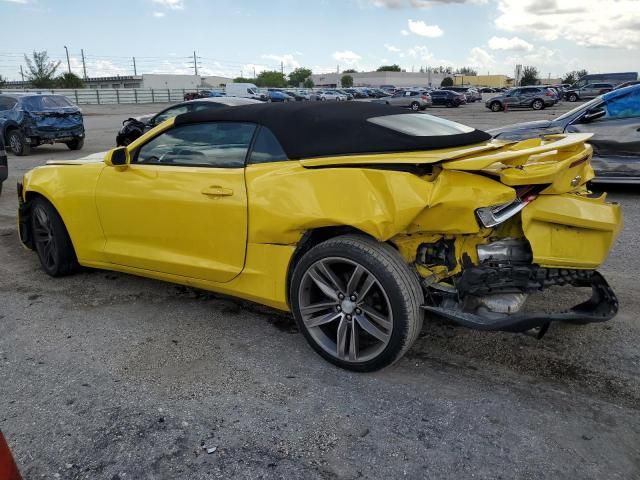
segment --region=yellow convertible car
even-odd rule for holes
[[[114,149],[102,156],[73,161],[55,161],[27,173],[19,185],[19,219],[21,242],[37,252],[44,271],[53,276],[67,275],[81,266],[125,272],[233,295],[291,312],[312,348],[335,365],[358,371],[373,371],[395,362],[410,348],[420,331],[425,313],[444,317],[476,329],[543,333],[552,321],[583,323],[610,320],[618,311],[616,296],[596,269],[604,262],[622,225],[620,206],[591,195],[586,186],[593,177],[588,134],[566,134],[511,143],[492,140],[487,133],[432,116],[383,105],[355,102],[332,104],[319,103],[263,104],[184,114],[161,124],[126,147]],[[592,298],[564,312],[531,312],[522,308],[528,296],[552,286],[591,287]]]

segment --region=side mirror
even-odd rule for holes
[[[106,165],[111,166],[125,166],[130,163],[130,158],[129,153],[126,147],[119,147],[109,151],[106,155],[104,161]]]
[[[606,115],[606,113],[605,109],[601,108],[596,108],[598,109],[591,110],[586,112],[581,119],[582,123],[588,123],[598,119]]]

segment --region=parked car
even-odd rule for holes
[[[347,99],[349,101],[354,99],[354,95],[349,92],[345,89],[335,89],[336,92],[345,96]]]
[[[217,97],[226,96],[223,92],[215,90],[200,90],[195,92],[188,92],[183,95],[184,101],[187,101],[196,99],[213,97]]]
[[[2,93],[0,97],[0,132],[11,152],[18,156],[29,155],[32,148],[45,144],[63,143],[71,150],[79,150],[83,147],[85,135],[83,116],[80,109],[74,105],[63,95],[23,93]]]
[[[269,90],[267,93],[267,102],[271,103],[272,102],[286,102],[295,101],[294,98],[283,92],[278,90]]]
[[[265,92],[261,92],[255,84],[251,83],[237,83],[234,82],[226,84],[225,89],[225,94],[228,96],[253,99],[253,100],[268,101],[268,96]]]
[[[552,120],[521,123],[488,131],[496,138],[508,140],[521,140],[553,134],[572,133],[592,133],[589,143],[593,148],[592,165],[596,172],[593,182],[612,183],[640,183],[640,84],[607,93],[580,106]]]
[[[432,105],[437,106],[458,107],[465,103],[464,95],[459,93],[447,90],[433,90],[430,94]]]
[[[453,86],[451,87],[446,87],[447,90],[456,92],[465,95],[467,103],[471,103],[482,100],[482,96],[480,94],[476,89],[469,87],[460,87]]]
[[[344,95],[332,90],[325,90],[317,93],[318,100],[323,101],[347,101],[347,97]]]
[[[361,99],[370,97],[366,94],[366,93],[361,90],[354,88],[345,88],[347,89],[342,89],[344,90],[352,95],[356,99]]]
[[[111,150],[102,160],[56,161],[27,172],[19,184],[18,220],[21,243],[36,252],[43,270],[53,278],[73,273],[79,265],[130,273],[241,297],[292,313],[310,346],[329,362],[354,371],[372,371],[390,365],[404,355],[420,333],[425,311],[480,330],[525,331],[559,321],[576,324],[605,321],[615,316],[619,305],[614,293],[597,269],[605,260],[621,229],[621,205],[588,195],[586,184],[592,177],[587,134],[566,134],[545,142],[539,140],[496,145],[490,134],[441,118],[368,102],[298,102],[279,105],[250,105],[181,115],[150,131],[132,145]],[[528,295],[552,287],[592,287],[592,299],[562,312],[522,310]]]
[[[623,88],[634,85],[638,85],[640,84],[640,80],[634,80],[636,81],[631,81],[625,82],[621,84],[616,86],[614,89],[615,90]]]
[[[389,97],[373,100],[373,102],[404,107],[409,108],[414,111],[424,110],[432,104],[430,94],[418,92],[420,91],[400,91]]]
[[[249,104],[262,103],[257,100],[246,98],[222,96],[224,97],[213,97],[205,98],[184,102],[168,107],[161,111],[155,114],[148,114],[133,118],[129,118],[123,122],[123,126],[117,134],[116,141],[116,146],[127,146],[146,132],[168,119],[187,112],[193,112],[230,106],[249,105]]]
[[[485,87],[483,88],[481,88],[480,91],[482,93],[493,93],[497,90],[492,89],[494,88]]]
[[[571,88],[565,92],[565,98],[572,102],[594,98],[610,91],[614,88],[613,84],[609,83],[591,83],[577,89]]]
[[[501,111],[507,108],[532,108],[535,110],[541,110],[547,107],[551,107],[556,103],[555,94],[545,87],[528,86],[514,88],[503,94],[492,97],[484,103],[486,107],[495,112]]]
[[[2,193],[3,183],[8,177],[8,161],[5,148],[4,139],[0,134],[0,196]]]
[[[310,99],[309,95],[303,92],[295,90],[285,90],[284,93],[285,93],[291,97],[296,101],[307,101]]]

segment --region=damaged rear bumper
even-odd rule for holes
[[[460,309],[439,306],[424,305],[421,307],[427,311],[456,322],[466,327],[486,331],[498,331],[521,332],[540,327],[546,328],[550,322],[557,321],[579,324],[598,322],[603,322],[611,319],[617,314],[619,305],[615,294],[604,278],[599,272],[593,271],[589,277],[579,278],[572,282],[572,286],[583,287],[592,286],[592,295],[590,299],[565,311],[553,313],[526,313],[509,315],[505,314],[479,314],[466,312]]]

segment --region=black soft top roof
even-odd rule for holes
[[[459,134],[439,136],[415,136],[406,134],[368,122],[369,118],[383,116],[409,114],[414,113],[403,108],[368,102],[296,102],[279,104],[261,104],[214,109],[180,115],[175,118],[175,125],[180,125],[213,121],[249,122],[265,126],[271,130],[280,142],[289,159],[294,159],[355,154],[429,150],[462,146],[488,141],[492,136],[479,130]]]

